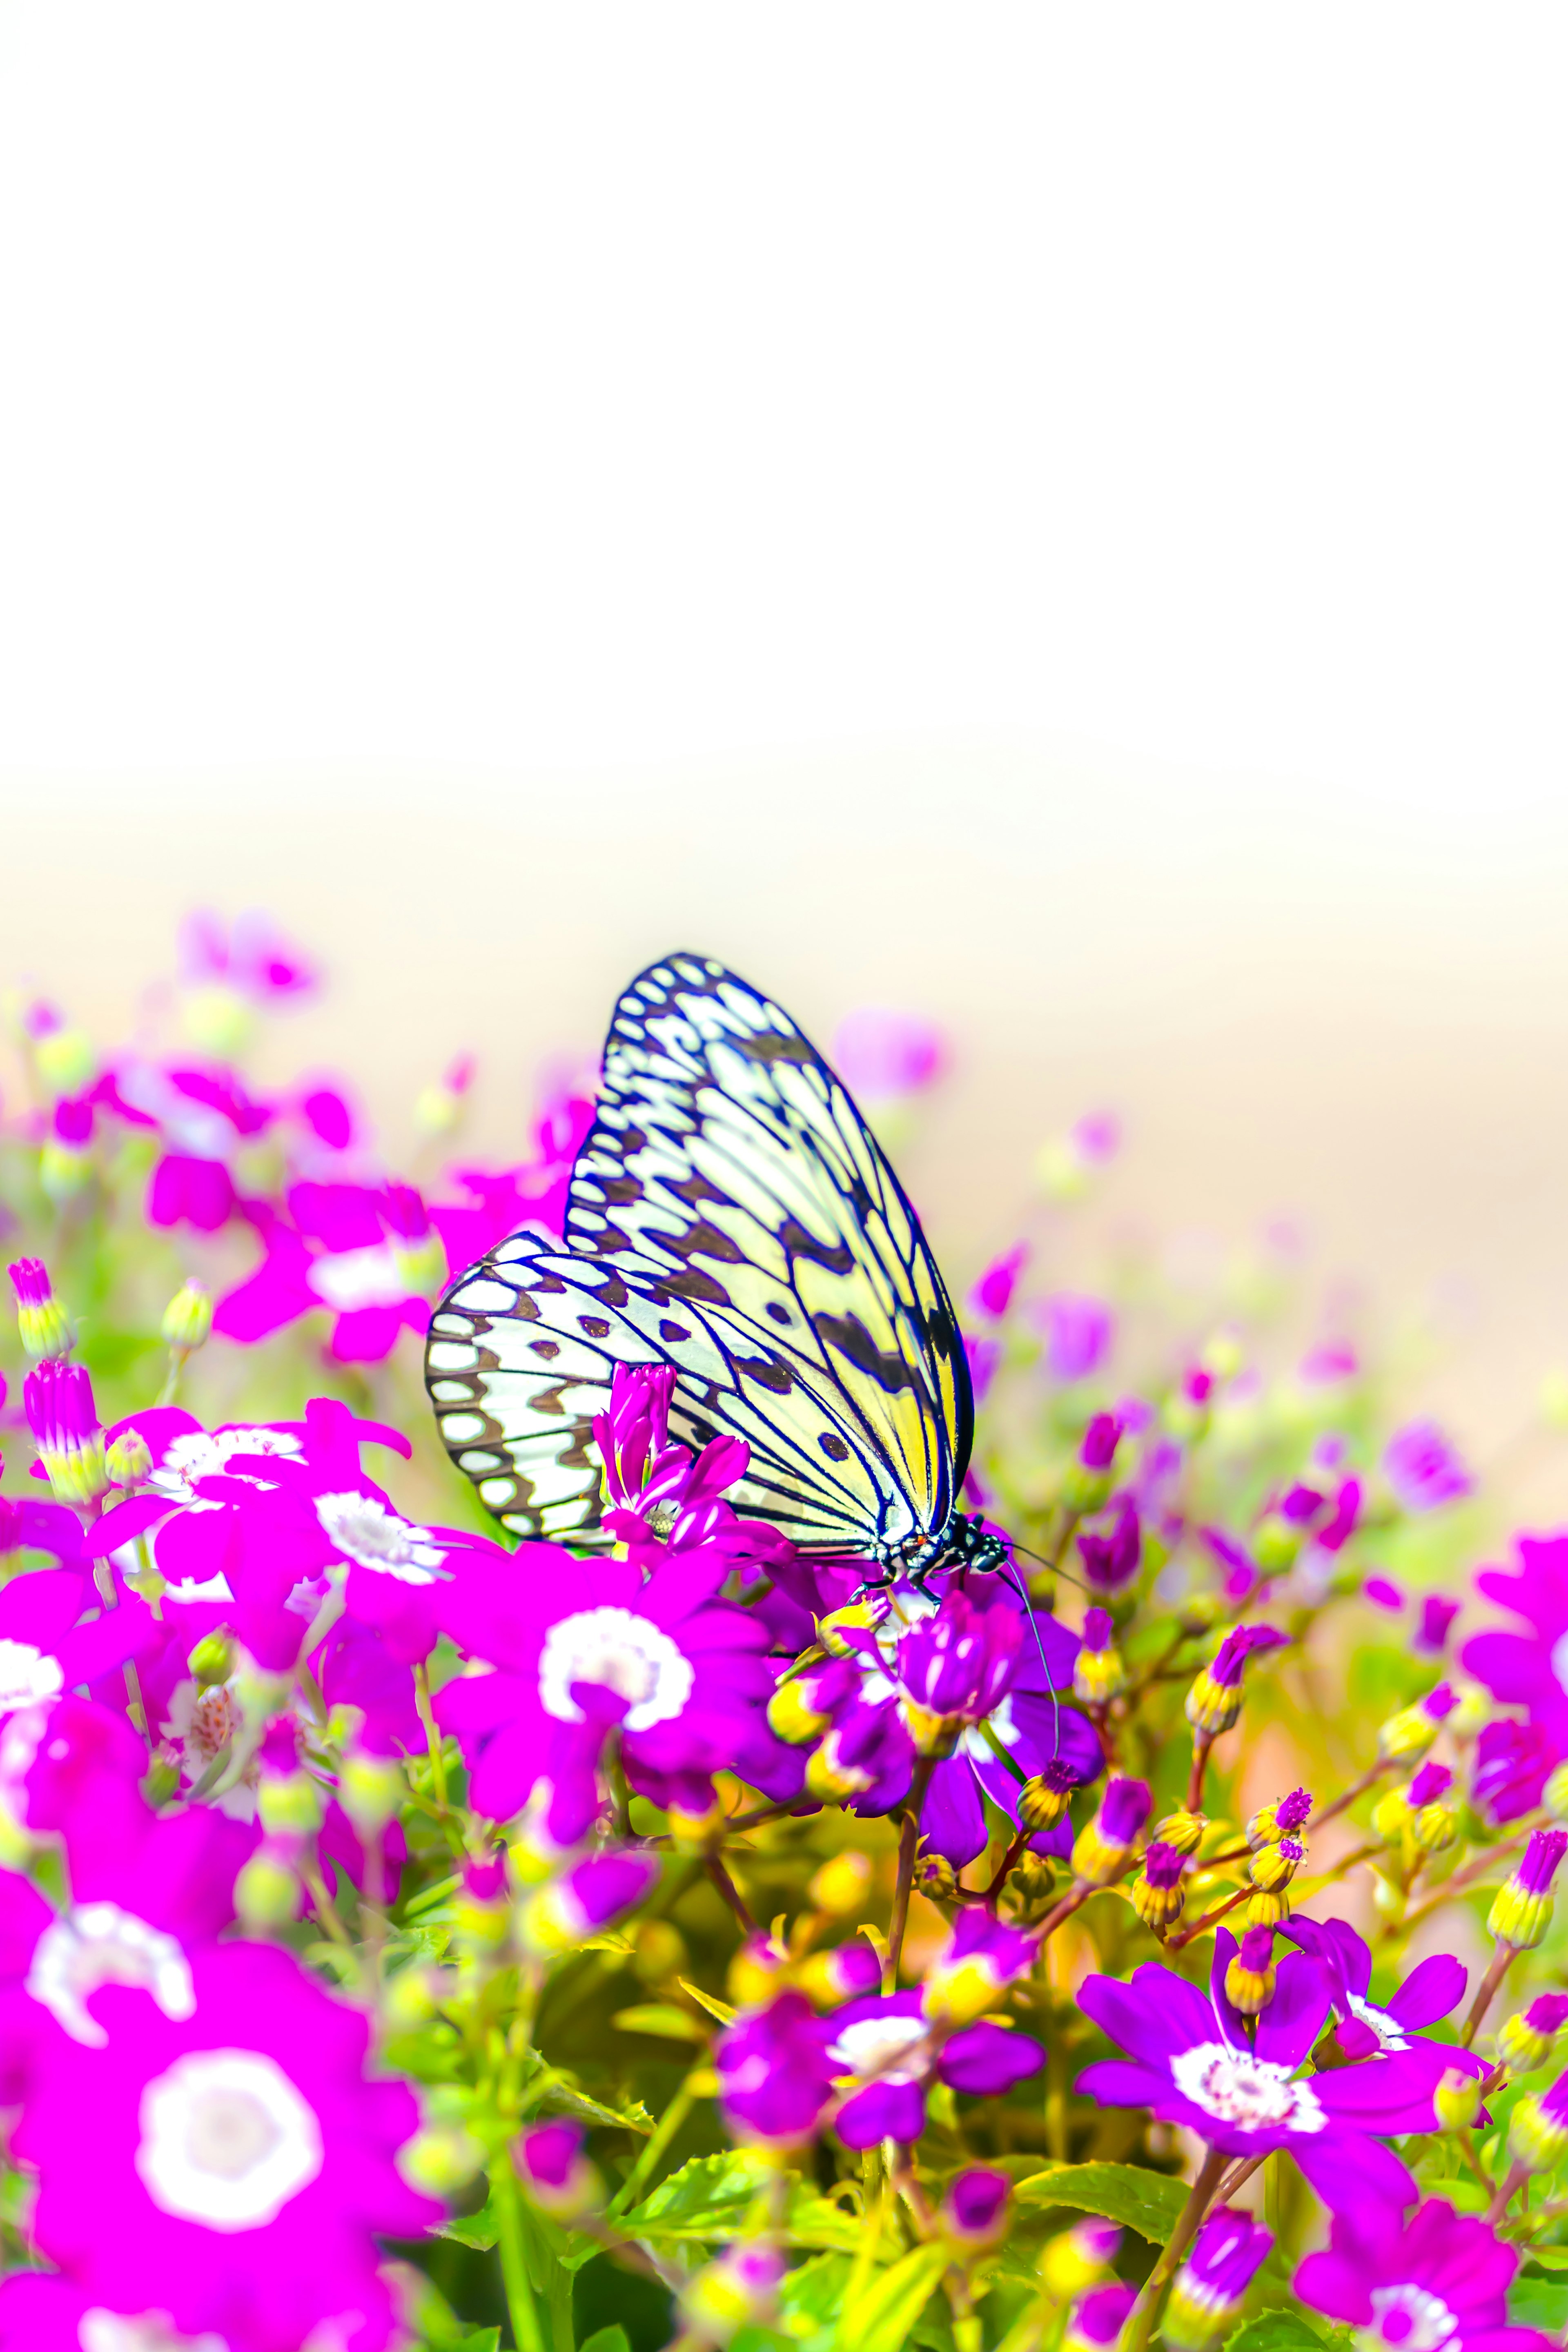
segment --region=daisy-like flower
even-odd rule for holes
[[[1460,1500],[1473,1491],[1474,1482],[1448,1439],[1434,1423],[1415,1422],[1394,1433],[1384,1453],[1384,1472],[1401,1508],[1411,1514],[1424,1514]]]
[[[1522,1706],[1542,1748],[1550,1743],[1553,1762],[1568,1753],[1568,1536],[1542,1538],[1521,1535],[1516,1540],[1518,1566],[1513,1572],[1495,1568],[1482,1570],[1475,1579],[1479,1591],[1522,1622],[1528,1632],[1496,1630],[1475,1634],[1463,1645],[1462,1666],[1504,1704]],[[1495,1758],[1500,1735],[1520,1728],[1512,1726],[1489,1726],[1481,1738],[1491,1738]],[[1529,1808],[1522,1804],[1495,1815],[1501,1821]]]
[[[349,1182],[300,1182],[288,1188],[283,1213],[262,1207],[252,1212],[266,1251],[261,1266],[216,1302],[213,1330],[246,1345],[260,1340],[310,1312],[324,1310],[333,1318],[328,1351],[339,1362],[381,1361],[390,1353],[403,1329],[425,1333],[439,1265],[416,1248],[428,1224],[416,1196],[405,1185],[382,1189]]]
[[[1405,2117],[1430,2082],[1426,2060],[1410,2053],[1305,2078],[1300,2074],[1331,2008],[1331,1982],[1321,1964],[1296,1953],[1279,1964],[1274,1994],[1258,2017],[1254,2035],[1225,1992],[1226,1975],[1238,1950],[1234,1937],[1219,1930],[1208,1998],[1169,1969],[1145,1963],[1125,1985],[1105,1976],[1089,1976],[1079,1992],[1079,2006],[1130,2057],[1093,2063],[1079,2079],[1079,2088],[1105,2105],[1149,2107],[1161,2121],[1185,2126],[1215,2148],[1244,2158],[1288,2149],[1316,2191],[1331,2209],[1372,2193],[1406,2201],[1412,2192],[1406,2170],[1370,2133],[1405,2130]]]
[[[866,2148],[888,2137],[905,2142],[917,2141],[924,2128],[927,2094],[933,2081],[973,2095],[995,2096],[1041,2070],[1046,2054],[1031,2038],[984,2019],[952,2033],[925,2014],[919,1990],[852,2000],[825,2021],[831,2034],[826,2048],[843,2096],[832,2121],[839,2137],[851,2148]]]
[[[472,1774],[470,1802],[491,1819],[506,1821],[542,1792],[548,1833],[558,1845],[576,1841],[601,1807],[598,1765],[609,1732],[618,1726],[622,1760],[631,1786],[655,1802],[701,1815],[715,1802],[711,1774],[721,1767],[771,1793],[790,1794],[799,1786],[799,1762],[768,1732],[764,1711],[774,1680],[765,1658],[767,1631],[745,1612],[713,1598],[730,1566],[723,1547],[673,1557],[646,1580],[630,1561],[581,1560],[548,1543],[529,1543],[455,1580],[442,1599],[443,1625],[477,1669],[444,1685],[434,1703],[439,1726],[458,1738]]]
[[[1484,2221],[1459,2216],[1447,2200],[1429,2200],[1405,2220],[1399,2205],[1373,2198],[1345,2204],[1332,2214],[1329,2248],[1308,2256],[1296,2272],[1295,2291],[1309,2305],[1355,2330],[1358,2344],[1394,2352],[1546,2352],[1552,2339],[1533,2329],[1508,2324],[1507,2295],[1520,2260],[1518,2250],[1499,2241]]]
[[[741,2137],[782,2150],[802,2146],[814,2137],[831,2098],[836,2069],[828,2055],[823,2023],[804,1993],[788,1988],[765,2007],[740,2019],[719,2037],[714,2050],[721,2101],[731,2128]]]
[[[157,1643],[160,1633],[144,1603],[129,1595],[117,1609],[103,1611],[89,1578],[75,1568],[63,1568],[26,1573],[0,1589],[0,1718],[52,1703],[64,1693],[97,1681]]]
[[[285,1950],[237,1942],[193,1954],[186,2013],[171,2017],[139,1987],[106,1984],[93,2004],[107,2038],[101,2050],[60,2034],[39,2049],[12,2147],[39,2179],[33,2229],[38,2250],[83,2294],[111,2313],[166,2313],[176,2338],[211,2334],[238,2352],[290,2352],[315,2332],[375,2352],[394,2335],[392,2298],[377,2270],[376,2233],[414,2237],[439,2219],[439,2209],[405,2184],[395,2161],[418,2118],[406,2084],[367,2078],[368,2021],[330,1998]]]
[[[1449,1955],[1434,1955],[1418,1965],[1382,2008],[1369,2000],[1372,1969],[1371,1948],[1348,1923],[1337,1918],[1320,1922],[1297,1914],[1279,1931],[1322,1965],[1329,1975],[1333,2010],[1340,2021],[1335,2039],[1347,2056],[1357,2060],[1382,2054],[1410,2054],[1426,2060],[1432,2087],[1452,2067],[1479,2079],[1489,2070],[1475,2053],[1447,2042],[1426,2039],[1423,2032],[1449,2015],[1465,1994],[1468,1974],[1462,1963]],[[1399,2128],[1416,2130],[1432,2128],[1428,2093],[1418,2094],[1413,2111],[1415,2119]]]

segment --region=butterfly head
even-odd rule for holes
[[[947,1531],[942,1565],[992,1572],[1006,1565],[1012,1557],[1006,1540],[977,1515],[955,1514]]]

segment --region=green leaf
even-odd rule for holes
[[[1131,2229],[1152,2244],[1167,2244],[1186,2200],[1187,2189],[1182,2181],[1139,2168],[1108,2162],[1055,2166],[1018,2182],[1016,2192],[1020,2204],[1063,2208],[1091,2212]]]
[[[758,2193],[759,2175],[752,2158],[732,2151],[694,2158],[661,2181],[640,2204],[620,2218],[618,2227],[626,2237],[673,2240],[701,2240],[731,2235]]]
[[[733,2023],[738,2011],[734,2008],[683,1978],[678,1977],[677,1981],[682,1990],[721,2024],[728,2026]]]
[[[949,2263],[949,2251],[939,2245],[919,2247],[874,2277],[852,2301],[846,2300],[834,2341],[839,2352],[900,2352]]]
[[[486,2203],[472,2214],[452,2218],[440,2227],[436,2234],[449,2239],[472,2249],[488,2252],[494,2248],[498,2241],[499,2226],[493,2209],[493,2200],[487,2198]]]
[[[789,2333],[804,2340],[817,2330],[826,2330],[836,2318],[842,2306],[852,2264],[843,2253],[829,2253],[806,2263],[786,2273],[779,2293],[780,2314]]]
[[[1508,2295],[1508,2318],[1512,2326],[1531,2327],[1552,2335],[1560,2334],[1568,2319],[1568,2282],[1558,2279],[1524,2277],[1517,2279]]]
[[[708,2038],[705,2029],[687,2012],[671,2004],[649,2003],[626,2008],[614,2015],[610,2022],[616,2030],[676,2040],[702,2042]]]
[[[1227,2352],[1321,2352],[1323,2338],[1295,2311],[1268,2311],[1247,2325],[1228,2341]]]
[[[619,2324],[612,2324],[599,2329],[586,2338],[578,2352],[630,2352],[629,2340],[626,2331]]]
[[[642,2136],[650,2136],[654,2127],[652,2116],[639,2100],[627,2108],[611,2107],[557,2077],[543,2086],[541,2101],[547,2107],[560,2109],[598,2123],[629,2129]]]
[[[1527,2273],[1530,2264],[1538,2265],[1546,2272],[1568,2271],[1568,2245],[1553,2244],[1528,2248]]]

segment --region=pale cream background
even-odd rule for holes
[[[647,956],[683,940],[729,956],[823,1034],[858,1000],[914,1004],[952,1025],[961,1056],[909,1171],[956,1272],[1011,1234],[1037,1140],[1088,1106],[1121,1108],[1131,1139],[1110,1211],[1226,1247],[1282,1212],[1303,1222],[1323,1271],[1439,1329],[1426,1392],[1488,1456],[1529,1416],[1542,1371],[1568,1359],[1565,528],[1563,17],[1556,9],[795,6],[200,6],[0,3],[0,959],[112,1033],[191,902],[266,903],[327,957],[334,989],[286,1043],[361,1074],[395,1155],[413,1088],[460,1045],[485,1056],[484,1133],[508,1140],[538,1061],[597,1038],[613,989]],[[1544,1456],[1521,1507],[1555,1508],[1562,1482]]]

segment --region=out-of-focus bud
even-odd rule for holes
[[[1252,1854],[1247,1864],[1248,1875],[1253,1885],[1265,1893],[1274,1895],[1289,1885],[1306,1853],[1306,1846],[1298,1839],[1287,1837],[1273,1845],[1264,1846]]]
[[[338,1796],[343,1811],[357,1831],[374,1835],[384,1830],[398,1811],[406,1789],[402,1766],[395,1758],[380,1755],[363,1748],[353,1748],[343,1756],[338,1777]]]
[[[1187,1719],[1196,1732],[1213,1738],[1231,1729],[1239,1718],[1243,1703],[1243,1676],[1247,1661],[1254,1652],[1280,1645],[1288,1638],[1270,1626],[1234,1627],[1223,1637],[1212,1664],[1198,1673],[1184,1704]]]
[[[789,1973],[789,1955],[772,1935],[759,1933],[745,1939],[731,1958],[726,1976],[726,1989],[730,1999],[739,2009],[763,2007],[784,1983]]]
[[[1238,1949],[1227,1966],[1225,1979],[1226,1997],[1244,2017],[1258,2016],[1273,1997],[1277,1972],[1272,1959],[1273,1935],[1268,1927],[1249,1927],[1244,1932]]]
[[[1542,1805],[1555,1821],[1568,1822],[1568,1765],[1558,1765],[1548,1777],[1542,1793]]]
[[[688,1965],[687,1947],[679,1930],[667,1920],[652,1919],[638,1923],[634,1932],[635,1951],[631,1965],[643,1982],[657,1986],[682,1970]]]
[[[1077,1878],[1095,1885],[1109,1884],[1121,1874],[1151,1811],[1151,1795],[1145,1781],[1115,1776],[1105,1783],[1097,1814],[1079,1833],[1073,1849],[1072,1864]]]
[[[223,1062],[234,1062],[252,1042],[258,1025],[255,1011],[237,989],[219,980],[184,989],[181,1002],[182,1024],[190,1042],[199,1050]]]
[[[313,1833],[321,1825],[322,1811],[321,1795],[314,1780],[297,1766],[268,1769],[264,1744],[257,1792],[258,1813],[265,1832],[272,1837],[302,1839]]]
[[[430,2196],[449,2200],[479,2173],[485,2163],[484,2147],[459,2125],[437,2123],[419,2131],[398,2151],[398,2169],[411,2185]]]
[[[1174,2352],[1199,2352],[1233,2329],[1252,2281],[1272,2249],[1273,2234],[1239,2210],[1222,2206],[1206,2219],[1174,2280],[1161,2329]]]
[[[1114,1113],[1101,1112],[1086,1115],[1065,1135],[1043,1145],[1036,1161],[1036,1175],[1045,1195],[1051,1200],[1065,1202],[1083,1198],[1092,1180],[1115,1158],[1121,1143],[1121,1123]]]
[[[508,1859],[506,1853],[492,1852],[481,1858],[470,1857],[462,1866],[462,1885],[455,1902],[456,1925],[460,1940],[471,1956],[495,1950],[506,1942],[510,1925]],[[522,1907],[525,1912],[533,1902],[553,1894],[554,1889],[546,1885],[540,1896],[530,1897]],[[569,1948],[574,1939],[568,1935],[555,1948]]]
[[[709,1804],[703,1810],[689,1810],[673,1799],[667,1810],[667,1819],[672,1842],[677,1849],[688,1852],[700,1851],[710,1845],[724,1825],[726,1819],[724,1803],[715,1790]]]
[[[159,1811],[177,1794],[181,1786],[181,1771],[174,1758],[163,1752],[155,1754],[141,1783],[142,1794],[150,1807],[155,1811]]]
[[[1194,1635],[1209,1633],[1225,1612],[1226,1603],[1222,1594],[1199,1591],[1185,1594],[1179,1604],[1178,1622],[1183,1633]]]
[[[834,1657],[848,1658],[859,1654],[855,1643],[849,1637],[874,1630],[877,1621],[876,1613],[869,1603],[862,1601],[846,1605],[816,1622],[817,1637],[822,1648]]]
[[[1055,1892],[1057,1874],[1052,1864],[1041,1855],[1026,1850],[1015,1864],[1008,1877],[1005,1892],[1012,1907],[1026,1920],[1037,1918]]]
[[[264,1843],[242,1866],[235,1884],[235,1911],[241,1924],[255,1933],[263,1933],[289,1924],[299,1916],[302,1902],[302,1889],[291,1858],[293,1848]]]
[[[1076,1517],[1084,1517],[1102,1509],[1110,1494],[1115,1457],[1121,1435],[1121,1424],[1113,1414],[1103,1412],[1094,1415],[1087,1425],[1077,1461],[1069,1467],[1064,1481],[1060,1497],[1063,1507]]]
[[[165,1344],[187,1353],[199,1349],[210,1336],[213,1319],[213,1301],[206,1286],[193,1279],[187,1279],[172,1297],[162,1319],[161,1333]]]
[[[740,2240],[694,2275],[679,2294],[679,2307],[689,2332],[708,2343],[723,2346],[742,2327],[767,2326],[776,2307],[777,2291],[787,2264],[782,2252],[766,2242]]]
[[[1554,1909],[1553,1881],[1568,1846],[1568,1831],[1553,1830],[1534,1832],[1515,1871],[1497,1891],[1487,1921],[1488,1932],[1517,1951],[1533,1948],[1544,1939]]]
[[[1548,2062],[1568,2021],[1568,1994],[1547,1994],[1537,1997],[1525,2011],[1509,2017],[1497,2037],[1497,2058],[1513,2075],[1535,2071]]]
[[[842,1851],[822,1864],[810,1880],[807,1893],[817,1909],[834,1917],[848,1916],[864,1906],[872,1882],[872,1867],[868,1855],[853,1848]]]
[[[441,1137],[449,1134],[460,1119],[477,1067],[473,1055],[464,1055],[454,1060],[441,1079],[423,1087],[414,1101],[414,1118],[416,1128],[426,1136]]]
[[[613,1852],[589,1857],[563,1876],[531,1895],[517,1909],[517,1927],[521,1940],[534,1952],[550,1955],[576,1948],[589,1937],[602,1932],[642,1899],[658,1877],[658,1858],[647,1852]]]
[[[75,1197],[89,1181],[92,1166],[90,1153],[94,1125],[93,1107],[88,1101],[63,1099],[55,1104],[48,1131],[41,1149],[38,1171],[41,1189],[50,1200],[59,1204]]]
[[[38,1259],[22,1259],[11,1265],[8,1270],[16,1300],[19,1336],[24,1351],[35,1360],[62,1360],[68,1355],[76,1339],[74,1329],[59,1301],[55,1297],[46,1265]]]
[[[951,2180],[940,2211],[940,2220],[945,2234],[964,2250],[977,2250],[998,2242],[1006,2231],[1006,2209],[1012,2189],[1008,2175],[987,2168],[969,2168],[958,2173]]]
[[[96,1056],[89,1036],[80,1028],[60,1024],[34,1038],[33,1055],[37,1075],[51,1095],[79,1097],[91,1083],[96,1074]]]
[[[868,1941],[861,1940],[812,1955],[800,1964],[795,1973],[798,1983],[816,2006],[831,2008],[849,2000],[865,1997],[877,1990],[881,1973],[879,1958]]]
[[[435,1290],[446,1272],[446,1255],[438,1234],[433,1228],[423,1200],[412,1186],[390,1183],[384,1197],[391,1255],[395,1270],[412,1295],[426,1295]]]
[[[1510,2126],[1509,2148],[1514,2162],[1535,2173],[1553,2169],[1568,2149],[1568,2074],[1563,2074],[1542,2095],[1526,2094],[1516,2101]]]
[[[41,1462],[58,1502],[80,1507],[98,1502],[109,1490],[103,1438],[89,1374],[83,1367],[51,1359],[41,1360],[24,1382],[24,1407]]]
[[[513,2144],[512,2158],[519,2178],[533,2202],[556,2220],[569,2222],[602,2202],[603,2189],[597,2172],[583,2153],[583,2129],[578,2124],[563,2119],[539,2125],[522,2133]]]
[[[1109,1611],[1095,1605],[1085,1612],[1081,1644],[1074,1664],[1073,1687],[1075,1696],[1086,1706],[1104,1706],[1126,1690],[1127,1679],[1123,1661],[1114,1643],[1114,1624]]]
[[[767,1704],[767,1722],[776,1737],[790,1745],[804,1745],[819,1739],[832,1723],[831,1712],[816,1705],[817,1676],[809,1674],[791,1675],[779,1683]]]
[[[1142,1874],[1131,1888],[1131,1901],[1138,1917],[1154,1932],[1162,1934],[1180,1918],[1185,1900],[1182,1882],[1186,1858],[1177,1849],[1154,1842],[1145,1851]]]
[[[153,1457],[148,1442],[139,1430],[132,1427],[121,1431],[107,1448],[105,1465],[107,1475],[115,1486],[129,1491],[142,1484],[152,1469]]]
[[[1079,1774],[1062,1758],[1054,1758],[1041,1770],[1020,1786],[1016,1796],[1018,1825],[1035,1836],[1055,1828],[1068,1811],[1072,1790],[1079,1784]]]
[[[805,1778],[807,1792],[825,1802],[840,1802],[868,1789],[876,1777],[873,1771],[851,1760],[846,1748],[844,1732],[836,1727],[808,1758]]]
[[[1119,2252],[1123,2233],[1115,2224],[1100,2218],[1085,2216],[1077,2225],[1048,2241],[1043,2252],[1038,2265],[1042,2282],[1054,2299],[1060,2301],[1079,2294],[1103,2275]]]
[[[1118,2344],[1136,2298],[1135,2288],[1113,2281],[1095,2288],[1081,2296],[1071,2311],[1063,2342],[1063,2352],[1110,2352]]]
[[[386,1979],[377,2005],[384,2035],[395,2039],[417,2031],[437,2012],[438,1971],[416,1964],[401,1968]]]
[[[1420,1699],[1388,1717],[1378,1730],[1378,1754],[1383,1760],[1413,1764],[1426,1756],[1455,1706],[1457,1699],[1450,1685],[1444,1683]]]
[[[226,1683],[234,1672],[235,1655],[233,1644],[227,1634],[220,1631],[208,1634],[195,1645],[189,1655],[190,1671],[200,1687],[208,1688]]]
[[[1172,1848],[1184,1857],[1196,1853],[1208,1824],[1206,1816],[1184,1808],[1165,1817],[1157,1824],[1153,1832],[1153,1842]]]
[[[1286,1796],[1259,1809],[1248,1821],[1246,1832],[1247,1843],[1253,1852],[1278,1842],[1281,1837],[1296,1836],[1305,1825],[1310,1814],[1313,1800],[1306,1790],[1299,1788]]]
[[[1440,2129],[1451,2132],[1466,2130],[1474,2123],[1480,2108],[1480,2082],[1479,2078],[1458,2068],[1449,2068],[1444,2072],[1433,2094],[1434,2113]]]
[[[1031,1969],[1038,1946],[1035,1936],[1005,1925],[977,1909],[965,1909],[956,1921],[948,1944],[931,1964],[921,1990],[921,2011],[928,2020],[950,2027],[967,2025],[998,2005],[1014,1981]]]

